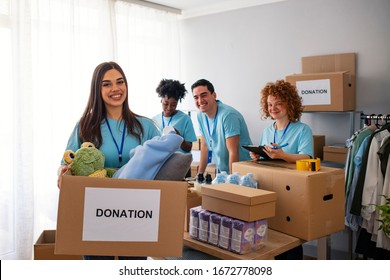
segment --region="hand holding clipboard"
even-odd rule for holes
[[[264,146],[246,145],[241,146],[249,151],[259,155],[261,155],[259,156],[266,160],[271,160],[271,158],[266,154],[264,150]]]
[[[264,150],[264,145],[259,146],[251,145],[243,145],[242,147],[254,153],[259,155],[265,160],[272,160],[272,158],[270,158]],[[288,144],[288,143],[277,146],[274,146],[273,149],[279,149],[287,146]]]

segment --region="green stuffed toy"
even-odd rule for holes
[[[63,157],[64,161],[70,166],[71,174],[78,176],[101,177],[107,177],[111,178],[116,171],[115,169],[104,169],[104,165],[105,157],[101,151],[95,147],[93,143],[88,142],[84,142],[81,146],[82,147],[75,152],[70,150],[66,150]]]

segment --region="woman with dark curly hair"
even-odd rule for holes
[[[311,127],[299,121],[303,108],[301,98],[298,94],[296,87],[283,80],[278,80],[274,83],[267,83],[261,92],[261,102],[262,114],[264,119],[269,118],[275,120],[272,125],[264,129],[260,141],[260,145],[264,145],[264,151],[271,159],[281,159],[287,162],[294,163],[298,160],[312,158],[313,156],[313,140]],[[259,155],[251,152],[251,158],[256,160],[259,159]]]
[[[186,153],[190,153],[192,148],[192,142],[195,142],[197,140],[193,125],[190,117],[185,113],[177,109],[178,102],[180,102],[185,96],[187,92],[186,87],[177,80],[167,79],[162,79],[156,89],[157,94],[161,99],[162,108],[162,112],[154,116],[153,119],[157,124],[160,128],[161,132],[163,131],[165,127],[170,126],[175,129],[177,134],[181,135],[184,139],[179,150],[181,152]]]

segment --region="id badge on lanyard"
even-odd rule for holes
[[[217,106],[217,110],[212,124],[213,125],[211,129],[210,130],[210,125],[208,121],[208,117],[206,115],[206,122],[209,136],[210,140],[210,148],[208,152],[208,163],[211,163],[212,161],[212,155],[213,143],[212,136],[214,131],[215,131],[217,123],[218,108]]]
[[[209,150],[208,153],[208,161],[207,162],[208,164],[212,162],[212,150]]]

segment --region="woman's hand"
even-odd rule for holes
[[[61,165],[58,170],[58,174],[57,185],[59,189],[61,185],[62,177],[63,176],[65,172],[69,170],[69,166],[67,165]]]
[[[249,152],[249,154],[253,161],[254,160],[256,161],[259,160],[260,155],[253,152]]]
[[[282,148],[277,148],[278,145],[271,144],[274,146],[270,146],[264,145],[264,150],[267,155],[272,159],[283,159],[285,153]]]

